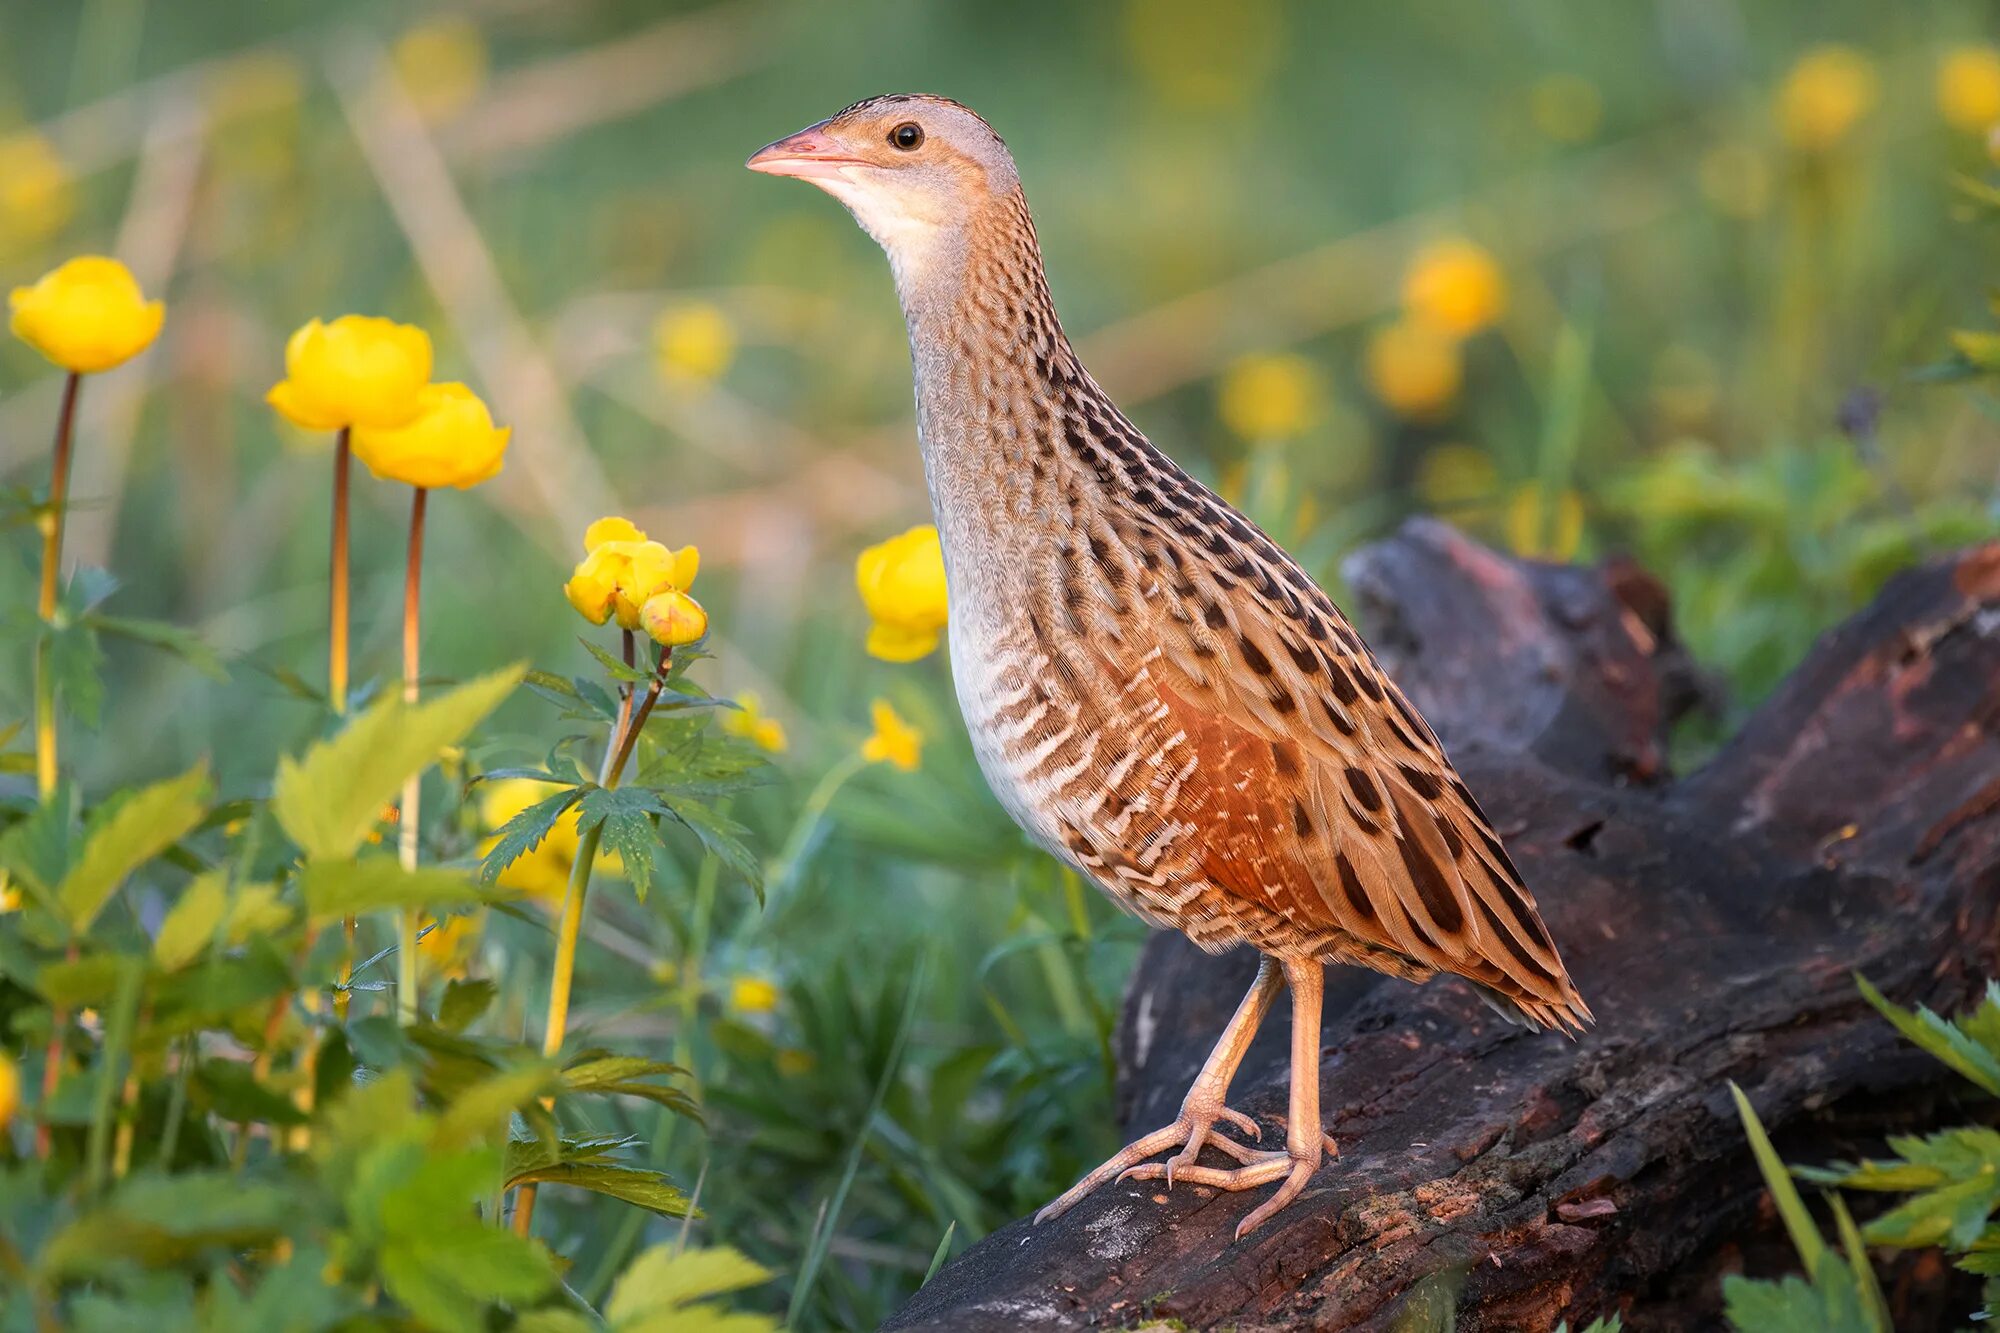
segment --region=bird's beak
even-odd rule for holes
[[[745,164],[751,170],[767,174],[812,179],[839,178],[846,167],[871,165],[864,160],[845,153],[824,133],[825,121],[769,144],[751,156]]]

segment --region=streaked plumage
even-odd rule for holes
[[[760,153],[751,165],[810,177],[841,199],[889,252],[911,334],[924,465],[947,560],[954,678],[981,767],[999,800],[1030,834],[1128,909],[1215,952],[1245,943],[1271,959],[1177,1122],[1106,1165],[1239,1187],[1287,1175],[1287,1186],[1245,1228],[1297,1193],[1321,1157],[1317,1110],[1318,964],[1354,963],[1413,980],[1454,972],[1533,1024],[1572,1029],[1588,1018],[1517,870],[1433,734],[1324,592],[1270,538],[1150,444],[1078,362],[1051,304],[1031,218],[1005,147],[971,111],[939,98],[874,98]],[[1228,1079],[1283,970],[1313,1028],[1309,1051],[1296,1047],[1289,1162],[1245,1149],[1213,1133]],[[1193,1166],[1204,1139],[1247,1165],[1234,1173]],[[1168,1167],[1138,1166],[1132,1153],[1151,1142],[1186,1148]],[[919,148],[898,149],[897,131],[920,127]],[[1101,1170],[1051,1208],[1065,1207],[1105,1174]]]

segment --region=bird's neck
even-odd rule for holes
[[[913,351],[919,433],[926,478],[955,583],[979,553],[1016,551],[1048,508],[1048,495],[1076,466],[1061,442],[1062,422],[1082,391],[1098,396],[1063,333],[1049,294],[1035,232],[1025,202],[1015,190],[944,236],[920,256],[891,256]]]

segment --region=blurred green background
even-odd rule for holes
[[[516,431],[501,480],[433,504],[425,663],[443,678],[522,658],[562,671],[588,665],[560,587],[591,518],[620,512],[669,544],[698,543],[715,634],[700,678],[717,694],[754,692],[787,739],[746,819],[780,871],[767,909],[693,857],[645,903],[603,895],[578,1010],[604,1037],[694,1062],[711,1122],[654,1139],[659,1159],[704,1185],[705,1229],[773,1266],[780,1307],[817,1227],[833,1242],[802,1319],[835,1327],[873,1323],[920,1279],[948,1226],[953,1250],[1039,1201],[1115,1143],[1106,1038],[1139,931],[1028,849],[985,794],[963,742],[941,656],[902,667],[869,660],[851,566],[861,547],[926,520],[901,321],[882,256],[828,198],[740,169],[755,147],[878,91],[940,91],[982,111],[1017,154],[1067,326],[1100,379],[1160,445],[1248,508],[1337,593],[1341,556],[1415,512],[1439,513],[1501,547],[1567,560],[1631,550],[1672,587],[1685,636],[1730,685],[1728,711],[1683,739],[1690,762],[1779,679],[1815,634],[1927,551],[1993,534],[2000,422],[1991,393],[1951,382],[1953,330],[1993,327],[1990,128],[2000,120],[2000,39],[1988,4],[1669,0],[1588,7],[1135,0],[1106,4],[720,3],[500,0],[455,5],[0,0],[0,284],[22,283],[73,252],[116,252],[170,308],[157,349],[85,395],[71,552],[123,580],[112,608],[191,624],[233,660],[230,684],[120,648],[101,731],[73,747],[87,784],[171,773],[202,752],[241,791],[318,725],[285,677],[323,672],[327,443],[284,426],[262,402],[299,322],[356,310],[424,324],[438,340],[440,378],[466,378]],[[401,575],[401,493],[363,479],[357,514],[357,675],[393,676]],[[0,347],[0,484],[41,485],[60,378],[22,345]],[[538,1011],[547,927],[498,918],[454,965],[501,979],[515,1023]],[[638,1238],[638,1215],[554,1196],[552,1238],[588,1294]],[[854,750],[881,695],[926,730],[923,768],[824,781]],[[548,729],[522,704],[475,761],[539,757]],[[25,654],[4,648],[0,724],[27,712]],[[25,589],[32,559],[19,533],[0,576]]]

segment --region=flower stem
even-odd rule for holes
[[[58,781],[58,745],[55,684],[48,629],[54,626],[58,604],[62,545],[66,521],[67,498],[73,448],[74,422],[82,375],[72,371],[66,379],[56,428],[48,506],[40,522],[43,538],[38,613],[46,628],[37,650],[35,701],[38,794],[45,800],[53,795]]]
[[[350,430],[344,426],[336,436],[334,459],[333,505],[330,561],[329,638],[329,701],[337,714],[346,713],[348,698],[349,637],[349,505],[351,458]]]
[[[335,440],[329,588],[328,679],[328,698],[335,714],[345,714],[347,708],[349,641],[349,507],[351,460],[350,429],[342,426]],[[351,996],[348,988],[356,948],[357,920],[351,915],[343,918],[343,944],[334,1004],[337,1019],[345,1021]]]
[[[403,630],[403,699],[406,704],[416,703],[419,693],[420,663],[420,577],[428,490],[418,486],[413,493],[407,552]],[[415,909],[406,909],[402,915],[398,967],[397,1000],[399,1025],[410,1026],[418,1018],[418,945],[422,919]],[[416,869],[418,855],[419,811],[422,775],[420,771],[405,781],[399,807],[398,830],[399,863],[406,872]]]
[[[601,840],[602,824],[594,824],[581,835],[559,920],[543,1046],[544,1057],[554,1058],[559,1052],[565,1038],[576,959],[590,878]],[[629,694],[620,715],[622,724],[614,727],[600,772],[600,787],[616,788],[636,741],[656,703],[671,665],[671,652],[663,644],[643,702],[633,711]],[[533,1183],[519,1187],[513,1217],[513,1230],[524,1238],[531,1234],[537,1189]],[[626,633],[627,662],[633,661],[634,635]]]

